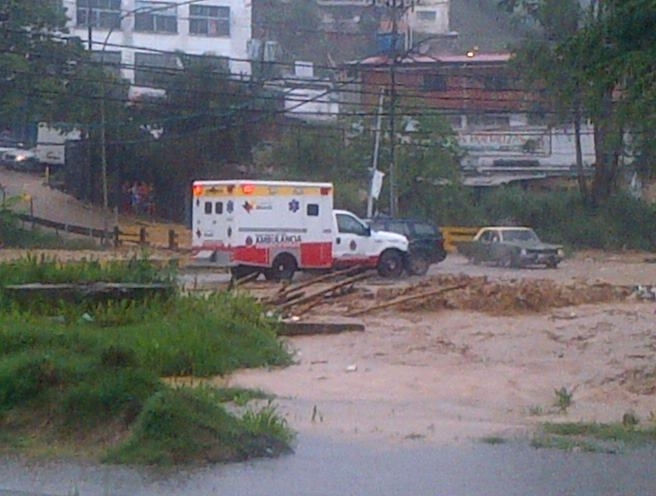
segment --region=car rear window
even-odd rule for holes
[[[415,234],[419,236],[435,236],[439,234],[439,232],[436,227],[430,224],[422,222],[417,222],[414,226]]]
[[[396,233],[408,236],[410,233],[407,224],[403,222],[389,221],[387,226],[387,230]]]

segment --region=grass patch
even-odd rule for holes
[[[480,441],[485,444],[494,445],[499,445],[507,443],[507,439],[504,438],[499,436],[488,436],[481,438]]]
[[[253,299],[243,295],[217,293],[204,297],[174,295],[170,299],[148,298],[138,301],[85,304],[58,303],[37,311],[26,311],[10,303],[0,306],[0,447],[32,453],[92,453],[112,462],[139,463],[180,463],[242,460],[254,456],[271,456],[287,451],[293,435],[265,392],[242,389],[184,388],[169,386],[161,377],[225,375],[239,368],[289,365],[292,357],[276,334],[277,323],[264,315],[263,308]],[[126,267],[88,262],[73,269],[61,266],[75,280],[120,277]],[[45,268],[32,258],[25,266],[31,277],[21,276],[27,283],[34,277],[61,281],[58,266],[44,260]],[[152,273],[147,265],[128,272],[142,281],[158,280],[169,275]],[[258,411],[248,407],[253,399],[269,399],[269,403]],[[228,411],[223,404],[229,402],[239,407],[241,414]],[[11,270],[0,266],[0,273],[13,274]]]
[[[152,396],[147,403],[134,426],[134,433],[128,442],[108,453],[104,460],[114,463],[146,463],[163,465],[182,464],[199,461],[211,463],[243,460],[254,457],[271,456],[287,452],[293,437],[284,420],[277,415],[274,407],[266,407],[258,412],[248,411],[242,418],[229,414],[207,387],[191,388],[182,387],[166,389]]]
[[[627,448],[636,447],[656,443],[656,425],[644,429],[625,425],[621,423],[544,423],[539,434],[533,438],[531,445],[538,448],[549,448],[595,452],[617,453]]]

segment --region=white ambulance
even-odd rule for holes
[[[382,277],[399,277],[404,269],[404,263],[408,248],[408,240],[404,236],[393,233],[372,231],[364,222],[351,212],[333,209],[333,183],[307,182],[228,180],[199,180],[192,183],[192,247],[194,258],[217,266],[230,267],[234,276],[241,277],[256,272],[262,272],[268,280],[291,279],[296,270],[327,270],[359,265],[368,268],[376,268]]]

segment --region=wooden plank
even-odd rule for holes
[[[466,287],[469,284],[461,284],[418,294],[406,295],[393,300],[387,301],[364,309],[360,309],[346,314],[347,317],[359,316],[372,311],[387,308],[410,301],[417,300],[437,295]]]
[[[281,305],[277,307],[281,312],[289,309],[295,305],[299,305],[307,303],[332,292],[335,290],[354,283],[355,282],[368,278],[370,275],[366,274],[360,274],[353,276],[322,290],[309,295]]]
[[[284,287],[277,293],[279,297],[285,296],[287,293],[294,292],[317,283],[338,278],[343,275],[349,275],[355,272],[362,270],[362,266],[357,266],[337,271],[332,271],[326,274],[321,275],[299,284],[295,284]]]

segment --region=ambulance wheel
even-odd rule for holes
[[[377,272],[381,277],[390,278],[396,278],[400,277],[404,270],[403,257],[399,251],[393,250],[387,250],[382,253],[379,259],[377,267]]]
[[[270,269],[265,269],[264,273],[266,280],[280,281],[285,280],[291,280],[297,268],[297,264],[295,258],[291,255],[287,253],[277,255]]]

